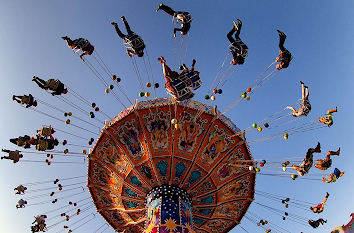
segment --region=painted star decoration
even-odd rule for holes
[[[178,226],[172,218],[170,218],[165,222],[164,226],[166,226],[170,231],[175,230],[176,227]]]

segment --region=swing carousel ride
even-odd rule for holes
[[[104,87],[105,93],[111,96],[123,106],[123,110],[113,118],[101,110],[105,107],[89,100],[60,80],[51,79],[46,81],[34,76],[32,81],[64,103],[69,111],[31,95],[13,96],[13,100],[25,107],[66,126],[65,130],[52,124],[44,126],[33,136],[22,136],[9,140],[24,150],[2,150],[9,155],[1,157],[16,162],[35,162],[22,157],[32,154],[45,155],[43,162],[49,165],[57,163],[69,163],[80,157],[87,166],[87,175],[57,178],[53,180],[24,183],[15,187],[16,195],[21,195],[17,209],[68,200],[68,204],[37,214],[31,228],[31,232],[76,232],[95,218],[93,206],[106,222],[97,226],[94,232],[104,232],[110,228],[117,232],[134,233],[187,233],[230,232],[235,226],[247,232],[243,219],[255,224],[264,232],[291,232],[286,229],[249,211],[251,203],[304,226],[316,228],[325,221],[321,218],[315,221],[288,211],[289,206],[309,211],[309,206],[316,206],[318,213],[322,212],[328,197],[320,204],[297,200],[281,195],[255,190],[255,182],[258,175],[273,175],[293,180],[305,179],[313,163],[312,153],[321,152],[320,144],[315,148],[310,148],[303,160],[279,161],[253,159],[249,144],[276,138],[288,140],[291,135],[333,125],[333,113],[339,109],[329,110],[326,115],[314,121],[296,125],[297,120],[306,118],[311,110],[309,100],[308,87],[301,82],[302,96],[299,109],[289,106],[244,129],[236,127],[237,119],[229,119],[225,114],[242,102],[250,102],[252,94],[289,65],[293,55],[283,47],[286,36],[280,30],[280,55],[261,74],[222,111],[212,104],[228,88],[222,89],[232,75],[235,68],[241,67],[247,56],[248,48],[239,37],[242,24],[240,19],[228,35],[230,43],[230,53],[225,58],[208,91],[201,100],[195,100],[197,91],[207,80],[207,74],[194,69],[195,59],[190,70],[181,62],[180,73],[171,69],[163,56],[158,59],[163,67],[165,86],[155,81],[150,59],[143,38],[131,31],[126,19],[122,17],[128,34],[124,35],[120,30],[117,23],[111,22],[118,34],[122,38],[136,74],[139,100],[132,101],[124,86],[124,78],[112,73],[95,47],[89,40],[81,38],[73,40],[66,36],[62,38]],[[186,37],[193,20],[189,12],[172,12],[171,8],[162,4],[157,8],[173,16],[174,21],[182,25],[173,32],[180,38],[180,48],[187,49],[181,38]],[[327,158],[314,165],[321,170],[327,170],[332,164],[331,155],[339,155],[340,149],[327,153]],[[258,202],[255,194],[273,201],[280,201],[286,209],[280,209]],[[345,174],[337,168],[333,172],[319,180],[328,183],[334,182]],[[245,135],[256,132],[268,133],[262,137],[249,142]],[[88,142],[89,146],[85,145],[83,151],[77,151],[79,139]],[[159,97],[156,91],[165,88],[170,97]],[[267,166],[280,169],[276,173],[266,172]],[[98,133],[89,127],[94,126],[100,124]],[[58,134],[67,135],[61,140],[55,138]],[[81,181],[87,178],[86,187]],[[235,39],[229,37],[235,31]],[[52,110],[45,111],[44,106]],[[92,138],[85,138],[87,133]],[[62,156],[65,160],[57,161]],[[179,59],[184,56],[182,51]]]

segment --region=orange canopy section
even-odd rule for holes
[[[351,220],[347,224],[340,227],[336,227],[331,233],[354,233],[354,213],[351,213],[350,218],[351,216]]]
[[[146,216],[145,198],[148,192],[155,187],[165,184],[177,186],[187,191],[192,198],[193,228],[195,232],[228,232],[240,222],[254,198],[255,172],[248,169],[254,162],[243,134],[229,119],[221,115],[216,109],[193,100],[177,102],[170,98],[160,98],[153,100],[138,102],[118,115],[105,125],[94,147],[92,148],[88,168],[88,186],[97,210],[116,231],[136,233],[144,231]]]

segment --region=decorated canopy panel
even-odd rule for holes
[[[144,203],[146,196],[153,188],[164,185],[172,185],[187,191],[192,199],[191,211],[193,216],[193,229],[197,232],[227,232],[240,222],[254,197],[255,173],[247,169],[248,165],[254,164],[243,134],[228,118],[220,115],[216,108],[204,105],[196,101],[175,102],[173,99],[167,98],[141,102],[137,102],[132,106],[119,114],[111,121],[106,123],[95,145],[91,150],[88,172],[88,187],[98,211],[117,232],[144,232],[147,215],[147,208]]]

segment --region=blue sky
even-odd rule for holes
[[[337,1],[282,1],[278,0],[258,1],[163,1],[174,9],[191,11],[193,18],[190,34],[183,43],[188,46],[185,62],[188,66],[194,57],[197,61],[196,67],[200,72],[204,85],[196,94],[196,100],[202,100],[228,51],[227,32],[231,29],[233,20],[240,18],[244,22],[240,38],[249,46],[249,55],[244,65],[237,68],[214,103],[223,111],[274,59],[278,52],[278,36],[275,29],[283,30],[288,36],[285,46],[292,52],[294,58],[289,68],[280,72],[257,91],[250,102],[243,102],[227,113],[236,125],[243,129],[290,104],[294,104],[301,96],[299,80],[304,81],[309,87],[313,110],[308,117],[298,120],[297,124],[314,120],[328,109],[338,105],[339,112],[334,116],[334,126],[291,136],[289,140],[275,139],[250,145],[253,157],[257,159],[278,159],[303,156],[308,147],[315,146],[318,140],[322,145],[322,156],[329,150],[334,150],[341,146],[342,156],[333,159],[333,166],[347,172],[337,183],[329,184],[304,179],[295,181],[278,177],[257,176],[256,189],[315,203],[320,202],[327,191],[331,194],[324,212],[318,216],[309,212],[292,209],[288,211],[310,219],[325,218],[329,222],[316,230],[288,221],[282,221],[280,217],[252,203],[250,211],[293,232],[329,232],[335,227],[348,222],[350,213],[354,210],[353,170],[352,118],[353,114],[353,60],[354,48],[352,44],[354,17],[352,13],[354,4],[351,0]],[[44,124],[51,124],[74,133],[78,131],[17,105],[10,99],[13,94],[31,93],[38,98],[69,111],[73,111],[61,102],[39,89],[31,80],[33,75],[46,79],[51,77],[58,78],[89,100],[97,103],[103,111],[113,116],[124,109],[111,95],[104,94],[104,88],[85,65],[67,48],[61,36],[67,35],[73,38],[84,37],[91,41],[110,69],[122,78],[122,85],[131,99],[139,98],[138,82],[130,59],[125,54],[125,48],[109,22],[116,21],[124,31],[120,16],[125,15],[133,31],[141,35],[146,43],[155,79],[163,83],[161,67],[156,58],[163,55],[169,64],[173,65],[176,55],[175,43],[180,44],[172,36],[173,25],[169,16],[154,9],[161,1],[43,1],[26,1],[14,0],[2,2],[0,10],[0,75],[1,79],[0,94],[2,113],[0,117],[0,142],[3,148],[16,149],[7,139],[25,134],[32,134]],[[36,206],[19,210],[15,208],[18,196],[13,195],[13,189],[17,184],[86,174],[86,166],[78,164],[54,164],[50,166],[36,163],[19,163],[14,165],[8,161],[0,161],[0,196],[3,204],[0,210],[0,223],[3,233],[27,232],[35,214],[52,209],[52,206]],[[240,225],[250,232],[263,231],[245,218]],[[93,229],[105,223],[99,215],[89,225]],[[258,199],[261,203],[281,209],[281,205],[265,199]],[[248,139],[263,137],[254,132]],[[164,90],[160,88],[157,96],[166,96]],[[314,168],[310,171],[315,174],[324,174]],[[26,159],[35,160],[37,155],[30,155]],[[238,227],[231,232],[245,232]],[[80,228],[77,232],[87,232],[87,228]],[[84,132],[79,133],[86,137],[92,137]],[[63,118],[61,114],[52,112],[56,116]],[[57,133],[60,140],[66,137]]]

